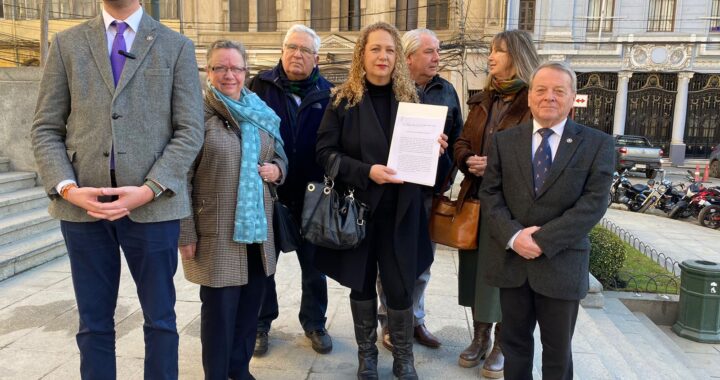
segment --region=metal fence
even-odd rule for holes
[[[601,221],[601,225],[615,234],[623,240],[652,260],[676,277],[680,276],[680,270],[679,263],[664,253],[659,251],[650,245],[642,241],[631,233],[604,217]]]

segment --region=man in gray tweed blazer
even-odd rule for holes
[[[139,0],[104,0],[102,15],[57,34],[52,43],[43,76],[32,131],[33,147],[40,174],[51,201],[50,214],[61,220],[61,228],[67,246],[79,315],[79,331],[76,338],[81,356],[81,378],[112,379],[116,378],[114,312],[117,301],[120,273],[120,247],[124,254],[136,286],[144,317],[145,351],[145,379],[177,379],[177,363],[178,337],[174,310],[175,294],[173,278],[177,265],[178,220],[190,214],[186,178],[187,173],[203,142],[203,107],[193,43],[185,37],[167,28],[143,13]]]

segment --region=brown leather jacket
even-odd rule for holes
[[[469,173],[466,163],[467,158],[473,155],[487,156],[487,152],[483,152],[485,130],[488,119],[488,111],[492,106],[494,90],[477,93],[468,100],[470,111],[461,134],[454,145],[454,156],[456,165],[465,175],[458,199],[465,199],[469,195],[477,193],[481,178]],[[519,92],[500,122],[496,130],[498,132],[518,125],[533,118],[528,106],[528,91],[526,87]]]

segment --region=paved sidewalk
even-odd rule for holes
[[[77,315],[67,257],[50,262],[0,283],[0,379],[79,379],[79,357],[74,338],[77,327]],[[251,361],[251,370],[257,379],[355,379],[357,360],[347,290],[333,281],[329,281],[328,327],[334,341],[334,350],[328,355],[316,354],[305,337],[297,319],[300,299],[300,269],[294,254],[283,254],[279,261],[277,280],[281,316],[274,322],[270,337],[270,350],[267,355]],[[426,295],[427,325],[444,343],[438,350],[415,345],[416,365],[422,379],[480,379],[478,368],[467,369],[457,366],[457,355],[471,340],[470,310],[457,305],[457,255],[453,250],[439,249],[433,267],[433,274]],[[661,216],[640,214],[610,209],[606,216],[633,234],[679,261],[689,258],[702,258],[720,262],[720,231],[708,229],[686,221],[675,221]],[[142,379],[143,351],[142,317],[133,283],[128,272],[124,267],[116,316],[117,329],[118,379]],[[198,285],[186,282],[180,268],[175,280],[178,294],[176,307],[180,337],[180,379],[201,379],[203,375],[200,356]],[[699,344],[677,337],[667,329],[663,328],[688,356],[713,373],[719,376],[720,346]],[[391,354],[378,344],[380,352],[380,379],[391,379]]]
[[[0,283],[0,379],[79,379],[79,356],[74,338],[77,327],[77,312],[74,300],[68,260],[63,257]],[[297,320],[300,298],[300,270],[295,254],[282,254],[276,275],[281,316],[274,322],[270,337],[270,350],[264,357],[251,360],[251,371],[257,379],[354,379],[357,362],[355,343],[348,298],[349,291],[332,280],[329,285],[328,329],[333,338],[334,348],[329,355],[319,355],[313,351]],[[457,356],[471,340],[469,311],[457,305],[457,255],[452,251],[439,249],[433,267],[433,275],[426,294],[427,326],[444,342],[440,349],[430,349],[415,344],[416,366],[422,378],[478,379],[479,368],[467,369],[457,366]],[[117,330],[118,379],[142,379],[143,351],[142,316],[129,272],[124,267],[116,316]],[[180,269],[176,276],[178,329],[180,333],[180,379],[202,379],[198,286],[185,280]],[[391,354],[378,343],[380,352],[379,369],[382,379],[391,379]]]
[[[605,217],[610,221],[628,231],[645,243],[649,244],[659,252],[664,253],[679,263],[685,260],[707,260],[720,263],[720,231],[700,226],[696,219],[691,218],[676,220],[670,219],[663,213],[652,209],[650,214],[637,213],[619,209],[625,206],[615,205],[607,211]]]

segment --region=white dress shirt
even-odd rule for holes
[[[132,46],[139,27],[139,25],[143,15],[143,8],[141,5],[134,13],[124,20],[116,20],[125,22],[128,26],[123,35],[126,43],[127,52],[131,52]],[[108,51],[108,57],[111,51],[113,42],[116,34],[116,27],[111,25],[112,21],[116,21],[103,7],[102,14],[106,32]]]
[[[551,150],[552,159],[554,161],[562,136],[567,119],[566,117],[559,123],[551,127],[554,133],[549,136],[548,140]],[[537,131],[542,128],[538,122],[533,118],[532,150],[531,153],[533,160],[536,151],[542,140],[542,135]],[[514,242],[521,231],[517,231],[511,238],[508,243],[506,248],[514,249]]]

